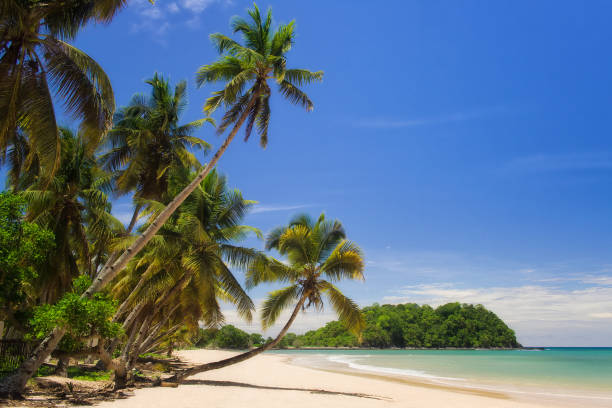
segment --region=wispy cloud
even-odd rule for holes
[[[609,285],[612,277],[608,276],[597,280],[602,283],[579,289],[567,289],[538,285],[531,285],[508,287],[462,287],[452,284],[425,284],[408,286],[396,291],[397,295],[385,296],[384,301],[394,303],[414,302],[438,305],[450,302],[481,304],[492,310],[516,330],[521,342],[531,345],[608,345],[612,334],[612,285]]]
[[[583,170],[608,170],[612,169],[612,152],[583,152],[579,153],[547,154],[539,154],[515,158],[504,165],[503,170],[510,172],[553,172]]]
[[[206,9],[215,4],[226,5],[232,4],[232,0],[183,0],[173,1],[168,3],[160,1],[152,4],[147,0],[133,0],[130,4],[131,9],[136,13],[137,18],[131,27],[132,33],[145,32],[154,34],[154,40],[163,44],[165,42],[164,35],[171,29],[176,26],[181,26],[185,25],[190,28],[195,29],[199,27],[201,19],[200,16]]]
[[[314,206],[314,204],[300,204],[296,205],[255,205],[251,212],[252,214],[270,212],[274,212],[289,211],[307,208]]]
[[[368,118],[360,120],[353,124],[357,127],[383,129],[387,129],[404,128],[443,124],[455,122],[469,121],[507,112],[506,108],[500,107],[487,108],[470,110],[426,117],[412,118]]]

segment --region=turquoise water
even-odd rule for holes
[[[379,374],[396,377],[417,377],[427,380],[452,385],[511,391],[523,391],[555,395],[574,395],[591,396],[610,400],[612,405],[612,348],[547,348],[543,350],[291,350],[278,352],[292,355],[297,364],[326,368],[346,369]]]

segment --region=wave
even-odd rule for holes
[[[332,362],[344,364],[353,369],[378,373],[398,375],[415,377],[424,378],[432,380],[440,380],[463,381],[465,379],[448,377],[436,376],[423,371],[407,369],[402,369],[362,364],[355,362],[355,357],[343,355],[334,355],[332,356],[327,356],[327,359]],[[372,357],[369,355],[360,355],[359,358],[366,357]]]
[[[352,356],[342,355],[326,355],[327,360],[336,363],[344,364],[353,369],[363,371],[384,374],[388,374],[421,378],[446,385],[454,385],[463,388],[491,391],[543,396],[561,398],[569,398],[599,400],[612,400],[611,396],[576,394],[571,394],[530,390],[522,390],[500,386],[470,384],[467,379],[452,377],[437,376],[418,370],[391,368],[357,363],[355,360],[363,358],[375,357],[371,355],[361,355],[357,358]]]

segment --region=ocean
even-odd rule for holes
[[[512,350],[286,350],[274,352],[290,355],[294,364],[339,371],[348,371],[429,382],[448,386],[502,392],[528,396],[557,398],[569,401],[574,399],[577,404],[612,407],[612,348],[552,348]]]

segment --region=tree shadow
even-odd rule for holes
[[[251,384],[238,382],[228,381],[202,380],[191,379],[183,381],[180,385],[202,385],[215,386],[238,387],[250,388],[268,390],[294,391],[309,392],[314,394],[337,395],[372,399],[389,401],[392,399],[384,397],[367,394],[346,392],[332,391],[320,389],[302,388],[283,387],[267,386]]]

